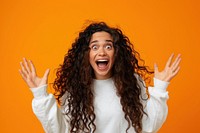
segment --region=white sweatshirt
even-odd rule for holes
[[[116,88],[112,79],[112,78],[104,80],[94,80],[93,84],[94,90],[94,106],[96,118],[95,121],[96,129],[95,133],[125,133],[128,126],[128,122],[124,119],[124,113],[122,110],[122,106],[120,103],[120,98],[116,94]],[[37,88],[31,88],[32,93],[33,91],[34,98],[32,102],[33,111],[42,124],[43,127],[46,133],[69,133],[68,123],[66,121],[65,116],[57,105],[56,101],[53,95],[46,92],[47,85],[44,85]],[[166,89],[169,83],[154,78],[154,87],[149,87],[148,90],[151,97],[147,100],[142,102],[144,106],[145,111],[149,116],[143,115],[142,123],[143,125],[143,133],[154,133],[159,130],[166,119],[168,111],[168,108],[166,102],[168,98],[168,93]],[[128,133],[135,133],[133,126],[128,131]],[[146,98],[145,93],[146,95],[145,89],[147,89],[143,87],[143,98]]]

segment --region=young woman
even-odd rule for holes
[[[148,87],[148,94],[143,80],[146,80],[148,75],[153,73],[148,70],[147,67],[139,64],[141,60],[138,52],[134,50],[133,46],[126,35],[124,35],[120,29],[110,27],[103,22],[98,23],[93,23],[80,32],[78,37],[72,45],[72,47],[65,56],[63,63],[57,71],[57,77],[54,82],[53,86],[55,90],[54,96],[46,92],[49,69],[47,69],[42,79],[37,76],[35,68],[32,62],[25,59],[25,57],[21,63],[21,70],[19,70],[22,77],[30,88],[33,93],[34,97],[32,104],[33,110],[35,114],[42,124],[44,130],[48,133],[136,133],[146,132],[148,133],[157,132],[164,122],[167,116],[168,108],[166,102],[168,98],[168,93],[166,89],[171,79],[175,77],[180,69],[179,64],[181,60],[180,55],[177,56],[174,62],[172,62],[173,54],[170,56],[163,71],[159,72],[157,65],[155,65],[154,76],[154,87]],[[55,97],[60,105],[60,108],[57,106]]]

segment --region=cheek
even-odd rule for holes
[[[110,62],[109,63],[111,67],[113,66],[115,59],[114,55],[115,57],[114,52],[115,51],[111,51],[108,53],[109,59],[110,57]]]
[[[113,63],[115,59],[115,52],[113,50],[110,54],[110,57],[112,61]]]
[[[94,61],[95,56],[94,52],[91,52],[90,50],[89,57],[89,61],[91,65],[95,62]]]

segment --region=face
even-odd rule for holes
[[[114,53],[113,40],[110,34],[106,32],[102,31],[101,32],[97,32],[92,35],[89,45],[90,49],[89,58],[90,63],[93,69],[95,74],[95,78],[98,79],[106,79],[111,77],[112,72],[111,70],[114,63]]]

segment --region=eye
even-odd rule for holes
[[[113,48],[112,47],[109,43],[108,46],[107,44],[105,48],[109,50]]]
[[[94,45],[91,47],[93,50],[97,50],[98,48],[98,46]]]

